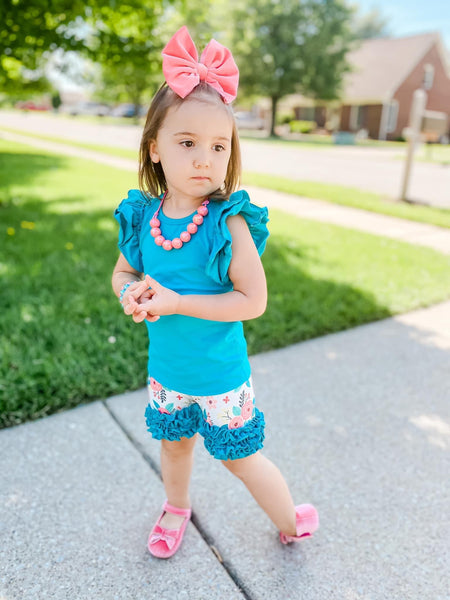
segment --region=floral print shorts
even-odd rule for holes
[[[148,429],[156,439],[178,440],[182,437],[190,437],[198,432],[204,437],[205,446],[210,453],[217,458],[226,459],[241,458],[252,454],[261,448],[264,437],[264,415],[256,408],[253,388],[251,378],[235,389],[221,394],[209,396],[196,396],[184,394],[167,388],[149,376],[148,381],[149,403],[146,412]]]

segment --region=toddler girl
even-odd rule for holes
[[[113,273],[112,285],[126,312],[136,322],[146,321],[149,335],[147,426],[153,437],[161,440],[161,470],[167,498],[160,515],[149,536],[148,549],[152,555],[163,558],[171,557],[179,547],[191,513],[189,483],[197,434],[203,436],[206,449],[242,481],[279,530],[281,542],[285,544],[311,535],[318,527],[318,512],[309,504],[294,506],[288,487],[277,467],[260,453],[264,437],[264,415],[256,408],[242,322],[259,316],[265,311],[267,294],[265,276],[260,258],[268,238],[267,209],[253,205],[245,191],[235,191],[239,184],[241,164],[238,135],[230,103],[237,93],[238,71],[230,51],[212,39],[198,61],[197,50],[184,26],[172,38],[163,51],[163,70],[166,81],[156,94],[148,113],[140,148],[139,190],[132,190],[114,213],[120,225],[119,246],[121,252]]]

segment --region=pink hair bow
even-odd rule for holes
[[[196,48],[185,25],[184,26],[176,32],[162,51],[163,61],[163,72],[167,83],[172,90],[183,99],[203,80],[216,90],[227,104],[233,101],[237,94],[239,72],[231,53],[228,49],[212,38],[203,51],[199,62]]]

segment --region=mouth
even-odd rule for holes
[[[196,181],[209,181],[210,179],[209,177],[205,176],[196,176],[191,178],[192,179]]]

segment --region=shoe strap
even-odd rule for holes
[[[184,517],[189,519],[191,516],[191,512],[192,512],[190,508],[186,509],[175,507],[173,505],[169,504],[167,500],[166,500],[163,505],[163,510],[166,512],[176,515]]]

